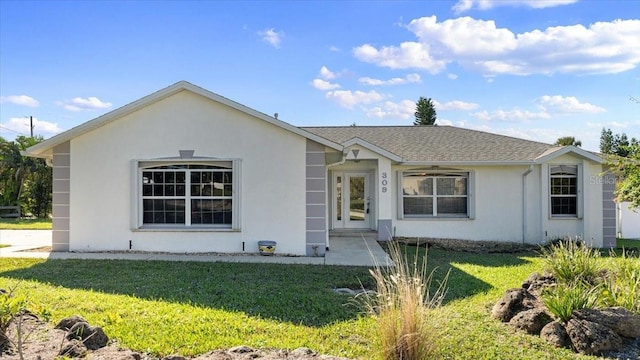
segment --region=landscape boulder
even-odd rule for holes
[[[64,345],[60,350],[58,354],[59,356],[73,358],[82,358],[86,356],[88,351],[86,346],[84,345],[82,341],[77,339],[73,339]]]
[[[532,273],[522,284],[522,288],[523,288],[532,293],[540,294],[543,289],[550,287],[555,286],[556,280],[552,274],[546,271],[542,274],[536,272]]]
[[[543,327],[553,321],[552,317],[542,308],[535,308],[531,309],[525,310],[514,315],[509,322],[510,325],[517,329],[525,331],[530,334],[535,335],[539,335]]]
[[[580,353],[588,355],[592,355],[599,354],[605,351],[616,350],[622,347],[623,343],[621,337],[608,327],[591,321],[572,318],[570,318],[565,327],[574,349]]]
[[[87,323],[87,319],[86,321],[82,316],[76,315],[72,315],[72,316],[62,319],[55,327],[55,329],[60,329],[65,331],[69,331],[75,324],[79,322],[83,322]]]
[[[66,337],[69,341],[74,339],[81,340],[88,349],[92,350],[96,350],[103,347],[107,345],[109,339],[101,327],[95,327],[91,326],[86,322],[78,322],[69,329]]]
[[[577,310],[573,313],[573,317],[583,320],[594,322],[605,326],[611,329],[618,335],[629,338],[640,338],[640,315],[634,313],[622,307],[613,307],[615,308],[597,309],[585,309]]]
[[[540,302],[535,295],[522,288],[508,289],[503,296],[492,308],[492,317],[503,322],[509,322],[514,315],[522,311],[532,309],[538,307]]]
[[[571,345],[571,343],[565,328],[563,324],[558,321],[552,321],[543,327],[540,332],[540,337],[547,341],[549,343],[556,347],[561,348],[569,348]]]

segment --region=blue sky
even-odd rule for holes
[[[640,99],[640,1],[513,0],[391,1],[192,1],[0,1],[0,133],[6,139],[29,133],[28,116],[34,116],[35,133],[48,138],[183,79],[267,114],[278,113],[280,119],[298,126],[342,125],[412,125],[416,102],[421,95],[435,100],[439,124],[458,126],[551,143],[561,136],[576,136],[587,150],[598,150],[600,131],[604,127],[640,138],[640,104],[632,99]]]

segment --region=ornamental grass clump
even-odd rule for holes
[[[598,292],[599,288],[585,284],[576,284],[569,286],[565,285],[561,285],[547,289],[542,294],[542,300],[549,311],[561,322],[566,323],[571,317],[575,310],[594,308],[598,302]]]
[[[376,283],[376,292],[365,295],[365,305],[368,311],[374,316],[378,326],[380,341],[380,356],[386,360],[419,360],[432,358],[437,352],[437,327],[429,313],[431,309],[440,306],[445,295],[448,274],[432,291],[431,287],[434,271],[427,272],[427,255],[420,257],[416,246],[416,255],[411,262],[396,242],[390,242],[388,248],[389,256],[396,266],[386,267],[379,265],[369,271]]]
[[[609,270],[604,277],[603,282],[603,289],[600,296],[603,306],[618,306],[623,307],[640,315],[640,258],[636,255],[630,255],[624,250],[620,256],[616,256],[615,252],[611,251],[609,261]]]
[[[583,243],[579,236],[574,239],[568,237],[564,239],[557,241],[546,247],[542,248],[542,253],[546,267],[556,279],[559,283],[568,285],[587,284],[595,285],[597,281],[600,270],[599,262],[600,254],[598,250],[590,247]]]

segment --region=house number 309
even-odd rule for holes
[[[386,172],[382,172],[381,175],[381,189],[382,193],[386,193],[387,191],[388,180],[387,177],[388,177]]]

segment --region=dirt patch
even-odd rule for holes
[[[9,350],[0,353],[0,358],[10,360],[21,359],[20,352],[23,359],[42,360],[56,359],[68,343],[65,339],[67,332],[59,329],[54,329],[52,325],[39,319],[35,315],[27,314],[15,319],[7,332],[8,337],[12,343]],[[230,360],[253,359],[273,360],[288,359],[313,360],[347,360],[349,359],[319,354],[309,349],[301,348],[293,350],[271,349],[254,349],[247,346],[239,346],[233,348],[213,351],[195,358],[197,360]],[[107,346],[94,351],[89,351],[87,355],[89,359],[112,360],[185,360],[190,358],[174,355],[160,358],[122,348],[116,341],[111,341]],[[18,345],[18,330],[22,335],[22,344],[19,352]]]

